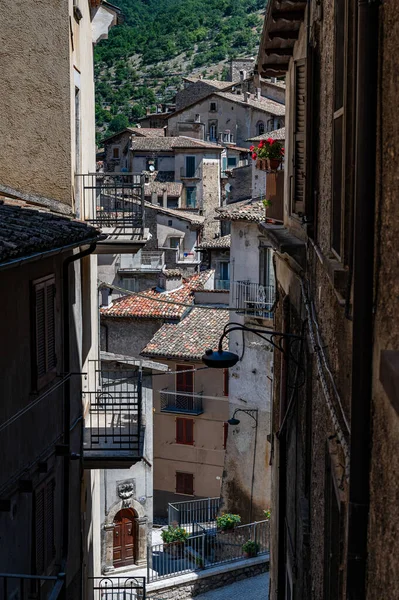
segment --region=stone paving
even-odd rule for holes
[[[195,596],[195,600],[241,600],[245,597],[245,600],[268,600],[269,588],[269,572],[253,577],[210,591],[201,595]]]

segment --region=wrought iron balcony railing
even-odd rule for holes
[[[97,173],[81,174],[77,175],[76,189],[78,195],[81,199],[82,211],[87,222],[104,229],[110,229],[120,235],[134,235],[141,239],[144,235],[144,176],[140,174],[115,172],[109,173]]]
[[[95,600],[145,600],[146,595],[145,584],[145,577],[109,577],[103,576],[105,577],[88,577],[89,597]]]
[[[161,271],[165,264],[165,253],[161,251],[139,251],[138,253],[133,255],[125,254],[120,255],[117,267],[119,272],[134,272]]]
[[[161,412],[181,413],[198,415],[203,413],[202,392],[197,393],[170,391],[165,387],[164,389],[160,391],[161,407]]]
[[[241,312],[248,316],[252,316],[264,318],[272,318],[272,314],[271,310],[275,300],[275,287],[270,285],[268,286],[264,286],[260,284],[247,281],[237,281],[232,283],[233,293],[233,299],[234,305],[237,309],[237,312]]]
[[[144,438],[144,429],[142,419],[142,379],[140,371],[127,369],[119,371],[112,371],[96,370],[96,391],[84,392],[84,401],[88,402],[88,411],[85,418],[83,446],[83,459],[85,468],[109,468],[134,464],[142,459],[143,454]]]
[[[41,576],[18,574],[0,573],[0,600],[56,600],[60,597],[64,587],[64,575],[56,576]]]

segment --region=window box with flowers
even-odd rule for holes
[[[256,168],[264,171],[271,170],[277,170],[280,166],[284,157],[284,148],[281,142],[268,137],[266,140],[261,140],[256,148],[254,145],[249,148],[252,153],[252,159],[256,161]]]

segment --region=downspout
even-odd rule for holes
[[[353,336],[352,369],[351,436],[348,533],[347,582],[347,599],[352,600],[363,600],[366,596],[367,542],[369,503],[369,480],[371,445],[371,407],[372,385],[373,331],[374,236],[376,167],[375,153],[369,151],[375,144],[377,120],[378,46],[378,1],[358,0],[357,79],[356,108],[356,135],[354,231],[353,258]]]
[[[66,572],[69,546],[69,509],[70,459],[70,445],[71,387],[70,378],[68,378],[64,387],[64,404],[63,408],[64,428],[64,434],[63,439],[64,449],[63,464],[64,462],[63,476],[63,524],[62,547],[61,571]],[[91,242],[88,248],[66,258],[63,263],[62,283],[63,287],[62,295],[63,299],[63,363],[64,373],[70,373],[70,335],[69,331],[70,321],[69,290],[69,267],[72,263],[85,257],[93,253],[96,247],[97,240]]]

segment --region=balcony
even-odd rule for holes
[[[144,224],[145,213],[144,208],[144,175],[129,173],[102,173],[77,174],[76,189],[77,202],[80,202],[85,219],[90,224],[101,229],[108,236],[106,240],[99,243],[97,249],[97,253],[116,253],[121,245],[120,252],[133,252],[142,247],[146,242]]]
[[[202,170],[201,166],[199,166],[193,171],[185,167],[181,167],[180,170],[180,179],[183,179],[198,180],[202,179]]]
[[[161,251],[139,251],[137,254],[131,255],[124,254],[120,255],[117,267],[119,273],[149,272],[157,272],[161,271],[165,265],[165,253]]]
[[[203,413],[202,392],[197,393],[170,391],[167,387],[160,391],[161,408],[161,412],[177,413],[198,415]]]
[[[215,279],[215,290],[230,290],[230,280]]]
[[[140,461],[143,455],[144,437],[144,429],[142,421],[142,381],[141,372],[134,367],[116,371],[106,371],[96,368],[95,375],[92,379],[94,384],[89,386],[89,391],[83,392],[83,400],[86,407],[83,442],[83,464],[85,468],[126,468]]]
[[[177,250],[176,262],[179,266],[179,264],[197,264],[201,262],[201,256],[199,252],[195,251],[189,251],[185,252],[178,249]]]
[[[145,600],[146,595],[145,582],[145,577],[131,577],[127,576],[123,577],[89,577],[88,580],[89,595],[87,596],[95,600]]]
[[[249,317],[257,317],[269,319],[273,317],[271,310],[275,300],[275,287],[271,285],[265,286],[247,281],[238,281],[233,283],[232,288],[233,293],[232,296],[235,307],[238,313],[242,313]]]
[[[17,574],[0,573],[0,600],[58,600],[63,592],[65,574],[58,576],[41,576]]]

